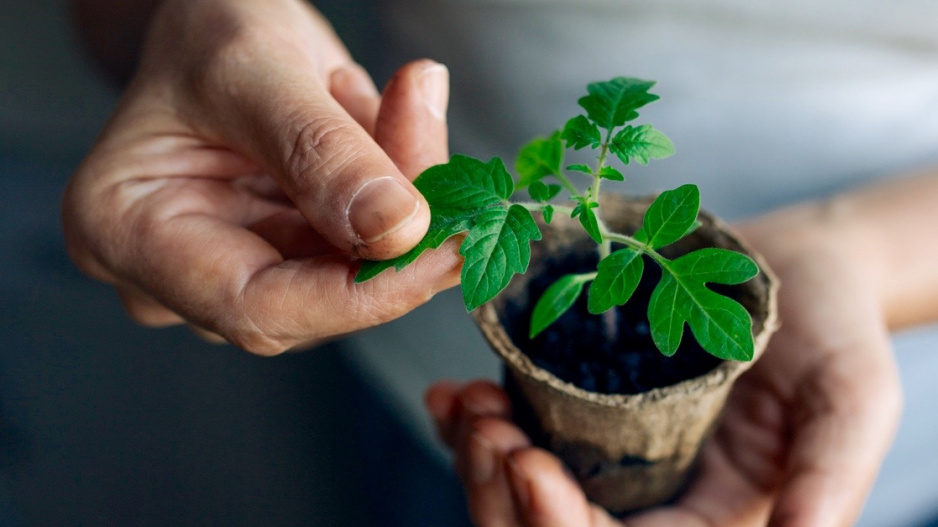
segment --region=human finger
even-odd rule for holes
[[[510,419],[511,412],[509,399],[503,390],[493,382],[486,380],[476,380],[465,385],[456,396],[452,424],[452,447],[456,449],[468,438],[473,421],[481,417],[492,417],[504,419]]]
[[[446,66],[430,60],[419,60],[408,64],[398,70],[385,88],[375,130],[375,140],[387,153],[406,177],[413,179],[430,166],[446,162],[448,158],[448,132],[445,115],[449,93],[449,74]]]
[[[177,314],[152,297],[133,285],[127,283],[114,285],[123,306],[128,315],[139,324],[149,327],[165,327],[182,323],[183,319]]]
[[[462,385],[458,382],[450,380],[444,380],[433,383],[424,394],[424,405],[434,421],[438,438],[452,448],[456,419],[455,415],[456,405],[456,400]]]
[[[225,53],[237,54],[237,61],[218,60],[207,66],[197,106],[203,109],[205,120],[213,123],[228,139],[259,158],[316,231],[321,233],[335,246],[348,253],[371,259],[382,259],[397,256],[414,246],[425,234],[430,218],[427,203],[386,153],[333,96],[317,72],[317,67],[310,55],[292,47],[273,47],[246,37],[244,44],[236,39]]]
[[[502,389],[491,381],[477,380],[464,385],[455,381],[446,380],[437,382],[430,386],[424,396],[424,404],[436,422],[441,437],[447,445],[453,448],[458,425],[463,421],[467,422],[476,417],[491,416],[506,418],[510,417],[510,402]]]
[[[599,507],[588,502],[582,490],[555,456],[539,448],[526,448],[512,452],[507,459],[508,472],[515,503],[526,527],[565,527],[573,525],[587,527],[623,527],[620,523]]]
[[[333,70],[330,77],[330,92],[336,100],[362,128],[371,135],[373,135],[381,101],[381,97],[368,73],[359,64],[351,63]]]
[[[507,469],[507,460],[510,453],[516,450],[530,446],[530,441],[515,425],[503,419],[488,417],[481,417],[474,420],[465,440],[456,452],[456,461],[465,489],[470,516],[474,524],[480,527],[523,525],[512,496],[511,485]]]

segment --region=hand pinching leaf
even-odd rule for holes
[[[355,278],[355,282],[363,282],[392,267],[399,271],[417,259],[425,250],[438,248],[445,240],[454,235],[471,229],[476,223],[480,215],[493,208],[505,210],[504,202],[514,193],[514,184],[502,161],[496,157],[487,163],[467,156],[454,155],[448,163],[431,167],[422,173],[414,182],[415,187],[424,195],[430,205],[431,221],[427,234],[416,246],[405,254],[391,260],[363,262]]]

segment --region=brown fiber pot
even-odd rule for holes
[[[529,305],[528,282],[542,270],[549,255],[573,251],[596,250],[577,221],[557,215],[549,226],[541,225],[545,239],[532,245],[532,261],[527,274],[516,277],[504,292],[472,313],[484,336],[506,365],[505,383],[519,424],[539,444],[554,452],[570,466],[591,501],[618,515],[665,502],[676,496],[685,485],[702,442],[708,437],[736,378],[753,364],[749,362],[723,361],[707,374],[635,395],[611,395],[585,391],[534,365],[517,343],[510,339],[503,324],[506,303]],[[762,271],[757,277],[738,287],[738,299],[752,316],[756,360],[761,355],[777,325],[777,281],[764,262],[720,222],[704,212],[700,213],[701,228],[665,252],[671,257],[702,247],[720,247],[743,252],[754,258]],[[604,196],[600,209],[608,226],[616,232],[635,233],[652,198],[628,199],[613,195]]]

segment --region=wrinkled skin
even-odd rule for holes
[[[460,259],[450,243],[402,273],[387,273],[365,284],[353,284],[359,257],[378,259],[400,255],[421,240],[430,220],[426,202],[409,181],[425,168],[448,158],[445,117],[449,75],[444,67],[427,59],[403,66],[380,95],[366,72],[354,63],[325,20],[306,3],[294,0],[262,1],[182,0],[164,2],[154,18],[138,69],[108,125],[69,185],[62,205],[68,251],[81,270],[115,286],[132,318],[151,327],[186,323],[206,338],[226,341],[265,356],[394,319],[426,301],[437,292],[458,283]]]

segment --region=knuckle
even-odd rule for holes
[[[178,324],[182,322],[181,318],[173,312],[165,308],[147,303],[142,302],[132,299],[122,298],[122,302],[126,313],[132,320],[141,325],[147,327],[156,328],[165,327]]]
[[[275,324],[276,317],[270,317],[270,311],[261,303],[245,301],[243,294],[231,303],[238,306],[227,322],[227,328],[220,332],[230,343],[248,352],[259,356],[270,357],[282,354],[298,343],[294,338],[286,335],[285,328],[279,328]]]
[[[228,332],[225,338],[232,344],[252,354],[264,357],[271,357],[279,355],[290,349],[292,345],[278,338],[273,337],[264,333],[255,327],[239,327]]]
[[[341,170],[362,154],[361,131],[349,120],[336,116],[320,116],[304,119],[298,116],[297,121],[303,123],[292,127],[292,139],[286,142],[289,146],[284,156],[285,162],[285,170],[300,192],[308,193],[321,183],[314,175],[331,174]]]
[[[246,73],[266,69],[272,51],[270,30],[233,17],[215,17],[217,23],[209,30],[202,30],[186,37],[189,41],[183,69],[182,83],[189,92],[201,98],[202,102],[211,103],[215,98],[235,93]]]

